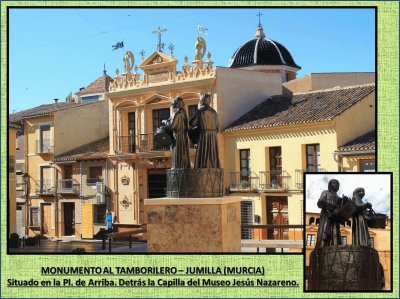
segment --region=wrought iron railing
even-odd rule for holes
[[[286,190],[290,188],[291,184],[291,176],[284,170],[272,170],[268,171],[261,171],[259,174],[260,179],[260,183],[259,188],[262,190]]]
[[[306,172],[326,172],[326,169],[322,168],[318,168],[315,170],[314,168],[313,170],[307,169],[296,169],[295,172],[295,185],[297,189],[302,189],[304,188],[303,183],[303,174]]]
[[[136,147],[135,136],[133,135],[127,135],[125,136],[118,136],[118,151],[124,153],[132,153],[136,152]]]
[[[141,134],[133,135],[119,136],[117,137],[118,141],[118,151],[124,153],[148,152],[151,151],[165,151],[170,150],[170,146],[162,146],[158,144],[154,141],[154,132],[149,134]]]
[[[64,179],[62,180],[57,180],[57,193],[64,193],[79,194],[80,190],[80,185],[78,181],[74,179]]]
[[[42,139],[40,140],[36,140],[36,144],[35,153],[54,153],[54,147],[51,139]]]
[[[259,182],[259,177],[253,172],[231,172],[230,189],[232,191],[251,191],[258,190]]]
[[[51,180],[40,180],[36,181],[36,195],[50,195],[55,193],[54,187],[52,184]]]
[[[160,151],[165,151],[170,150],[170,146],[162,146],[158,144],[154,141],[154,133],[149,133],[151,134],[138,134],[137,137],[137,144],[138,144],[137,148],[137,152]]]

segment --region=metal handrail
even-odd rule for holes
[[[59,179],[61,180],[57,180],[57,193],[75,193],[75,194],[79,193],[80,189],[80,185],[78,181],[74,179]]]
[[[290,188],[291,182],[291,177],[286,170],[270,170],[268,171],[260,171],[260,184],[259,188],[262,190],[275,190],[273,189],[282,190],[286,190]]]
[[[259,178],[256,173],[252,172],[231,172],[231,174],[230,189],[233,191],[237,190],[239,191],[258,190],[259,180]]]

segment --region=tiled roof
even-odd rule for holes
[[[336,151],[337,152],[347,152],[358,151],[375,150],[376,133],[375,131],[371,131],[351,141],[344,145],[339,147]]]
[[[106,159],[109,152],[109,137],[107,137],[102,139],[82,146],[71,150],[65,153],[55,156],[53,160],[54,162],[71,161],[93,160],[98,159]]]
[[[108,92],[109,85],[113,80],[111,77],[106,74],[104,74],[86,87],[75,94],[80,95],[88,94],[104,92]]]
[[[56,111],[72,108],[84,105],[89,105],[85,103],[63,102],[57,102],[59,103],[46,104],[42,105],[29,109],[15,113],[9,115],[9,123],[17,123],[21,121],[22,119],[42,116],[49,115]]]
[[[22,129],[22,125],[18,123],[12,122],[10,122],[9,125],[9,129],[13,129],[19,131],[23,130]]]
[[[282,126],[287,125],[308,123],[331,120],[376,90],[374,84],[362,85],[314,91],[303,93],[296,93],[289,95],[282,95],[272,96],[238,119],[226,127],[224,131],[232,131]]]

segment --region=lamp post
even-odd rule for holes
[[[22,175],[24,183],[25,201],[26,216],[25,219],[25,234],[26,238],[28,236],[29,218],[29,185],[30,177],[28,173],[23,173]]]

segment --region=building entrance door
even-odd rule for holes
[[[52,205],[50,204],[41,204],[41,234],[45,236],[50,234],[51,224],[51,209]]]
[[[66,236],[70,236],[75,234],[75,203],[64,203],[64,235]]]
[[[285,225],[289,224],[288,219],[288,201],[287,197],[273,196],[267,196],[267,224],[278,225],[285,224]],[[288,240],[288,228],[274,228],[267,230],[267,239]]]
[[[167,179],[166,173],[166,169],[150,169],[148,172],[148,192],[149,198],[159,198],[166,197]]]

